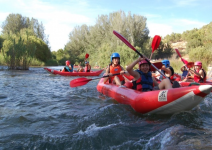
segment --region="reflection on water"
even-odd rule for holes
[[[3,68],[0,72],[0,149],[145,149],[149,150],[154,149],[212,149],[210,140],[212,121],[212,101],[212,95],[207,96],[205,100],[197,107],[193,110],[172,115],[150,115],[146,116],[136,112],[129,106],[117,103],[116,101],[97,92],[96,87],[98,80],[94,80],[81,87],[73,88],[69,86],[70,81],[79,77],[67,77],[51,75],[42,68],[32,68],[28,71],[10,71]],[[51,67],[54,69],[60,70],[63,67]]]

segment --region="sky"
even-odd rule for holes
[[[208,24],[212,21],[212,0],[127,0],[60,0],[0,0],[0,35],[3,28],[1,28],[2,24],[6,19],[9,14],[20,14],[24,17],[35,18],[41,23],[42,22],[45,28],[45,34],[49,36],[51,51],[56,51],[59,49],[64,49],[64,47],[69,40],[69,35],[73,28],[85,24],[89,26],[95,25],[97,19],[99,15],[105,15],[122,10],[126,13],[131,12],[131,14],[141,15],[147,18],[147,26],[150,32],[149,36],[153,37],[155,35],[165,36],[172,33],[182,33],[187,30],[191,30],[195,28],[200,28]]]

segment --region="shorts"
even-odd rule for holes
[[[154,86],[153,91],[157,90],[161,90],[159,88],[159,86]]]
[[[123,80],[122,82],[121,80],[121,85],[124,85],[125,84],[125,80]],[[112,83],[115,84],[115,83],[114,79]]]

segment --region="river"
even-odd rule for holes
[[[67,77],[51,75],[42,68],[31,68],[27,71],[14,71],[6,70],[5,67],[0,67],[0,149],[3,150],[68,150],[81,150],[85,149],[92,150],[124,150],[129,149],[138,150],[142,149],[147,150],[157,149],[166,150],[176,150],[183,149],[187,150],[200,149],[212,149],[211,132],[212,134],[212,94],[208,95],[197,107],[190,111],[177,113],[172,115],[143,115],[135,112],[130,106],[117,103],[116,101],[99,93],[96,89],[99,80],[94,80],[83,86],[75,88],[69,86],[70,81],[79,77]],[[63,67],[50,67],[53,69],[60,69]]]

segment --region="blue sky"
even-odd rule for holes
[[[173,32],[178,33],[195,28],[200,28],[205,25],[210,23],[212,20],[212,0],[127,0],[129,1],[123,0],[0,0],[0,26],[5,21],[7,16],[12,13],[18,13],[25,17],[33,18],[37,19],[40,23],[42,22],[45,28],[45,32],[49,37],[50,46],[52,51],[55,51],[61,48],[63,49],[65,45],[69,40],[69,34],[75,26],[85,24],[90,25],[94,25],[98,15],[107,15],[110,13],[121,10],[127,14],[129,11],[133,14],[141,15],[147,17],[147,26],[150,31],[150,36],[158,35],[165,36]],[[2,31],[1,27],[0,31]]]

